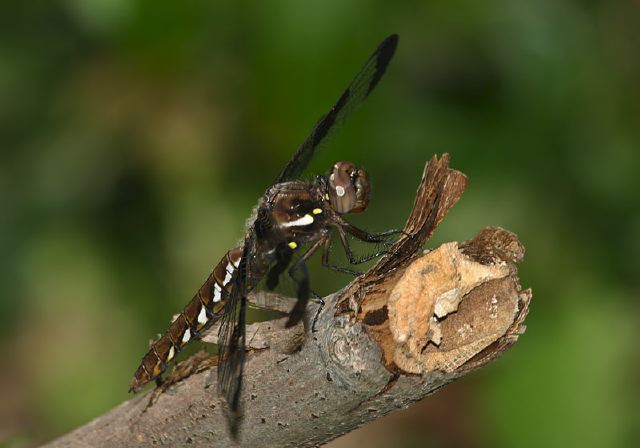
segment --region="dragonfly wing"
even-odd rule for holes
[[[220,395],[224,397],[227,403],[227,415],[232,436],[237,437],[241,421],[241,402],[240,398],[245,355],[246,331],[246,313],[248,288],[247,284],[250,254],[250,245],[247,238],[244,245],[243,254],[238,267],[237,274],[233,281],[233,286],[221,322],[219,337],[218,390]]]
[[[307,138],[297,150],[283,169],[276,180],[277,183],[293,180],[299,177],[314,155],[317,148],[322,144],[327,141],[329,136],[338,128],[369,95],[374,89],[382,77],[395,52],[398,41],[398,35],[394,34],[385,39],[371,55],[329,112],[321,118]]]

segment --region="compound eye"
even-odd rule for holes
[[[363,211],[367,208],[369,200],[370,187],[368,177],[368,173],[363,169],[358,169],[356,174],[354,176],[354,183],[356,195],[356,199],[355,204],[350,213],[358,213]]]
[[[347,213],[351,211],[356,204],[357,199],[356,190],[354,186],[354,177],[356,174],[356,168],[352,163],[342,161],[336,163],[333,167],[329,177],[329,196],[332,207],[339,213]]]

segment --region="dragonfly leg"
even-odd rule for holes
[[[332,264],[329,261],[331,241],[328,237],[323,241],[324,247],[323,245],[322,265],[327,268],[335,271],[355,276],[358,276],[362,274],[362,272],[341,266]]]
[[[343,229],[348,233],[352,235],[356,238],[362,241],[372,243],[379,243],[385,245],[393,245],[394,242],[385,240],[390,236],[402,234],[402,235],[409,236],[404,230],[396,228],[381,232],[375,233],[370,233],[353,225],[341,217],[338,217],[339,228]]]
[[[317,332],[316,325],[320,314],[325,305],[325,302],[323,298],[318,294],[313,291],[311,291],[312,297],[312,299],[318,306],[314,314],[312,321],[311,329],[312,333],[313,333]]]
[[[345,230],[356,238],[366,242],[373,243],[379,243],[385,245],[392,245],[396,243],[392,241],[387,241],[387,238],[394,235],[402,234],[407,235],[402,229],[392,229],[385,231],[377,233],[370,233],[364,230],[347,223],[347,225],[343,226],[344,230]]]
[[[342,228],[338,227],[338,233],[342,244],[350,264],[355,265],[364,263],[388,253],[388,250],[377,251],[371,254],[361,257],[356,257],[350,247],[346,234]]]

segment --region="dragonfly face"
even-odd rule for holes
[[[368,205],[369,199],[370,187],[367,173],[364,169],[356,167],[353,163],[345,161],[341,161],[334,164],[328,178],[328,193],[331,204],[335,211],[340,214],[351,213],[358,213],[364,211]]]
[[[357,271],[329,263],[330,237],[336,232],[351,264],[359,264],[381,255],[384,251],[364,257],[355,257],[349,246],[347,234],[369,243],[381,243],[390,235],[401,232],[396,230],[375,234],[371,234],[350,224],[341,215],[363,211],[368,207],[370,187],[367,172],[350,162],[340,161],[334,164],[326,177],[319,176],[312,183],[297,180],[317,151],[346,119],[369,95],[377,85],[385,71],[396,49],[399,36],[391,35],[379,45],[328,113],[321,118],[307,138],[296,151],[261,199],[241,244],[227,252],[213,269],[207,279],[160,339],[153,343],[134,375],[130,390],[135,391],[161,375],[167,365],[187,343],[195,339],[216,321],[221,321],[219,336],[218,388],[220,395],[226,399],[231,433],[237,435],[240,423],[241,390],[244,361],[247,295],[266,277],[266,285],[270,290],[277,285],[279,276],[286,272],[297,285],[297,302],[286,326],[300,322],[311,293],[306,261],[313,253],[322,248],[322,265],[339,272],[358,275]],[[295,251],[303,251],[294,261],[293,255]]]

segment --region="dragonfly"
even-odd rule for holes
[[[378,233],[370,233],[351,224],[343,216],[347,214],[364,212],[369,202],[370,185],[367,171],[351,162],[339,161],[332,165],[327,175],[303,182],[299,178],[317,151],[372,92],[383,76],[397,48],[398,36],[394,34],[384,39],[370,56],[331,109],[318,122],[259,200],[250,219],[243,241],[224,255],[184,309],[176,315],[166,332],[152,344],[136,371],[129,390],[135,392],[151,381],[159,379],[169,364],[188,343],[199,338],[201,334],[215,323],[220,325],[218,336],[219,356],[217,385],[219,394],[225,399],[232,434],[236,435],[241,417],[241,396],[246,337],[247,296],[263,280],[269,290],[277,287],[280,276],[287,272],[296,288],[296,302],[286,322],[287,328],[296,325],[302,319],[309,300],[313,298],[306,261],[322,248],[322,265],[336,271],[356,275],[360,273],[350,268],[329,263],[329,254],[333,233],[337,234],[351,265],[363,263],[383,254],[384,250],[365,256],[357,257],[349,244],[350,237],[369,243],[384,244],[391,235],[402,232],[396,229]]]

